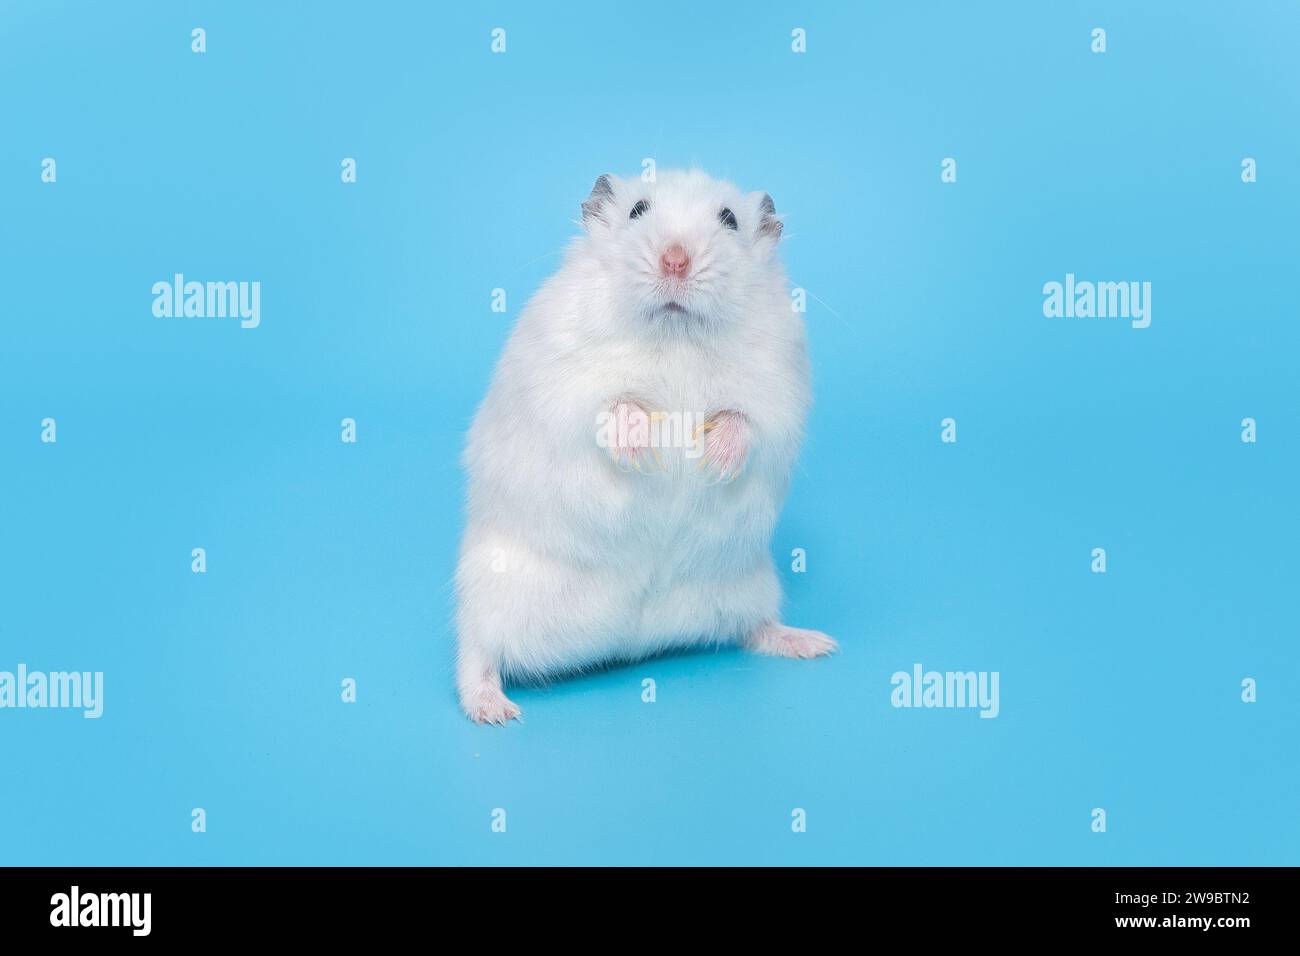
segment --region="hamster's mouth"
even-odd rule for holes
[[[663,307],[665,311],[678,314],[685,314],[688,310],[679,303],[674,301],[668,301]]]

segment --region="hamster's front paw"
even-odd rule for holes
[[[702,426],[705,433],[705,451],[699,469],[709,472],[719,483],[733,481],[742,471],[748,456],[748,422],[743,414],[733,411],[721,411]]]
[[[604,435],[606,449],[617,466],[624,471],[658,471],[658,461],[651,444],[651,416],[638,404],[631,402],[619,402],[610,410]]]

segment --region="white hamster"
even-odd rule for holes
[[[828,635],[779,623],[780,587],[769,545],[799,446],[811,394],[803,325],[792,305],[776,250],[782,227],[771,199],[693,171],[659,171],[656,183],[602,174],[582,207],[582,229],[561,266],[528,303],[510,337],[469,433],[464,459],[468,474],[467,518],[457,573],[458,693],[467,716],[478,722],[504,723],[521,712],[504,694],[503,679],[530,680],[697,644],[733,642],[760,653],[803,658],[829,654],[837,645]]]

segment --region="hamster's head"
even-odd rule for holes
[[[653,183],[638,177],[626,180],[607,174],[599,177],[582,208],[586,252],[596,258],[637,319],[681,323],[723,321],[742,315],[754,295],[769,292],[782,273],[774,255],[783,228],[770,195],[760,192],[743,193],[731,184],[696,171],[659,171]]]

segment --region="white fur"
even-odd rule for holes
[[[609,178],[612,195],[589,200],[584,233],[574,241],[563,264],[527,305],[511,335],[470,432],[464,459],[469,478],[467,521],[457,574],[458,688],[465,711],[477,721],[504,722],[520,713],[504,696],[501,677],[534,679],[610,661],[635,659],[691,644],[741,641],[762,652],[811,657],[835,647],[826,636],[777,624],[781,591],[770,552],[770,540],[797,452],[811,393],[802,319],[793,310],[775,250],[780,225],[770,216],[762,233],[763,194],[745,194],[700,172],[659,171],[657,183]],[[626,471],[597,442],[597,416],[625,400],[651,410],[712,416],[738,411],[748,453],[738,478],[717,473],[711,460],[692,461],[679,449],[658,450],[663,470]],[[685,289],[673,289],[659,276],[659,256],[673,242],[689,251],[691,280]],[[734,211],[739,229],[726,229],[717,216],[724,206]],[[641,198],[651,203],[647,213],[632,221],[628,212]]]

